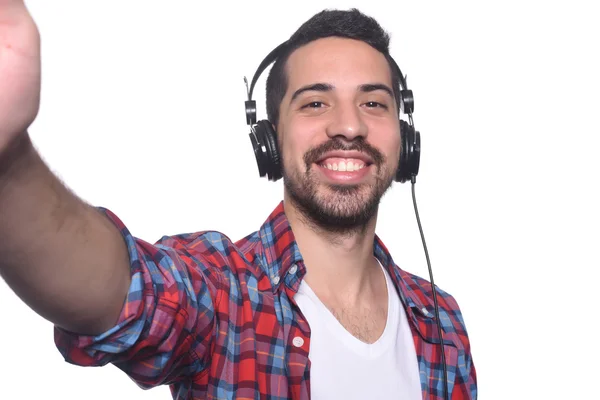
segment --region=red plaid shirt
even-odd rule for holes
[[[67,362],[85,366],[98,366],[113,363],[144,389],[169,383],[174,399],[310,399],[310,329],[293,298],[306,271],[281,202],[259,230],[235,243],[221,233],[210,231],[165,237],[153,245],[132,236],[122,222],[108,210],[100,209],[120,230],[128,245],[133,280],[120,319],[114,328],[96,337],[77,335],[55,328],[55,343]],[[406,311],[414,339],[424,399],[443,399],[443,370],[429,282],[398,269],[380,239],[375,237],[374,255],[389,272]],[[477,397],[476,376],[466,330],[458,305],[450,295],[441,291],[438,298],[443,329],[449,382],[452,399],[473,399]]]

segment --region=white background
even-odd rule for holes
[[[392,52],[415,94],[415,122],[422,135],[423,152],[417,188],[417,199],[437,284],[454,295],[461,305],[470,335],[481,399],[598,398],[599,350],[597,344],[599,233],[598,157],[600,70],[598,43],[600,31],[593,2],[504,1],[500,2],[312,1],[261,1],[231,2],[120,0],[31,0],[27,3],[40,28],[43,48],[42,111],[31,129],[36,145],[53,170],[83,199],[116,211],[136,236],[153,241],[164,235],[217,228],[235,240],[257,229],[282,197],[282,184],[259,179],[245,124],[243,75],[251,77],[263,57],[313,14],[326,7],[347,8],[355,6],[378,19],[392,34]],[[167,387],[143,391],[116,368],[80,368],[65,363],[55,348],[51,324],[35,315],[0,281],[0,399],[169,399]],[[409,185],[397,185],[384,197],[378,231],[401,267],[427,278],[427,267],[413,211]],[[264,73],[255,90],[260,118],[264,118]]]

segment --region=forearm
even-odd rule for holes
[[[41,316],[68,330],[89,334],[101,333],[116,322],[128,289],[130,280],[128,254],[124,240],[114,225],[93,207],[89,206],[68,190],[48,168],[32,146],[28,137],[24,135],[23,140],[0,158],[0,274],[20,298]]]

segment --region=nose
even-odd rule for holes
[[[359,137],[367,138],[368,129],[360,113],[360,109],[354,104],[345,105],[339,104],[334,107],[331,114],[331,120],[327,128],[327,135],[331,138],[338,136],[342,137],[349,141],[352,141]]]

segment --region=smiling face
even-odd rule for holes
[[[364,42],[343,38],[331,37],[314,41],[298,49],[291,54],[286,64],[287,90],[280,106],[280,116],[277,128],[283,163],[283,175],[286,194],[305,216],[327,230],[344,231],[362,227],[375,216],[380,199],[393,181],[398,164],[400,149],[400,129],[396,102],[392,90],[391,69],[384,55]]]

